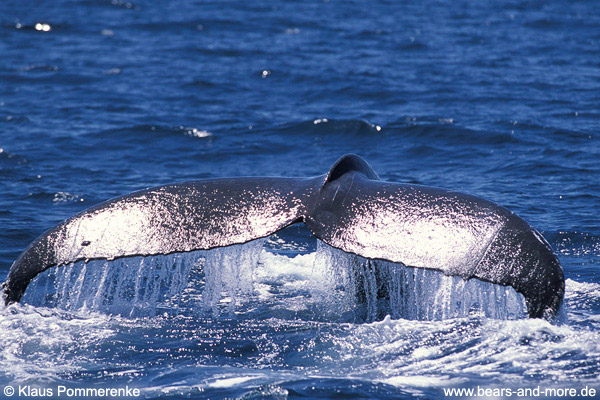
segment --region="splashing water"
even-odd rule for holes
[[[526,307],[524,298],[511,287],[505,287],[473,279],[467,280],[454,276],[448,276],[438,271],[407,267],[401,264],[378,260],[371,260],[343,252],[319,242],[315,264],[327,270],[328,279],[314,285],[315,297],[320,297],[325,304],[333,304],[332,310],[339,314],[351,313],[353,317],[363,321],[371,321],[383,319],[387,314],[396,319],[436,320],[467,316],[473,313],[480,313],[488,317],[500,319],[513,319],[526,317]]]
[[[100,261],[80,262],[50,269],[36,277],[30,284],[24,295],[22,302],[38,306],[54,307],[65,310],[74,311],[82,310],[97,311],[128,316],[154,315],[159,305],[175,304],[180,300],[182,291],[186,287],[190,269],[195,263],[194,254],[183,254],[174,256],[137,257],[108,261]]]
[[[205,283],[202,295],[203,309],[212,311],[213,315],[219,315],[218,305],[222,300],[228,303],[229,314],[233,314],[235,310],[237,299],[246,296],[252,295],[254,291],[254,274],[263,246],[264,240],[257,240],[245,244],[216,249],[205,252],[205,262],[201,265],[204,267]]]
[[[229,304],[229,311],[233,312],[236,302],[236,296],[251,294],[253,272],[262,248],[262,241],[254,241],[247,244],[205,251],[144,257],[133,257],[110,261],[95,260],[87,262],[78,262],[55,268],[51,268],[37,276],[29,285],[21,302],[38,306],[54,307],[70,311],[88,310],[133,317],[154,315],[163,311],[175,311],[185,304],[199,305],[202,310],[211,310],[215,315],[219,314],[218,304],[224,300]],[[194,289],[203,289],[200,299]]]
[[[468,281],[431,270],[411,268],[400,264],[377,260],[371,260],[338,250],[318,241],[316,252],[292,257],[273,254],[263,248],[266,240],[257,240],[245,244],[210,250],[162,256],[134,257],[111,261],[79,262],[56,268],[51,268],[34,279],[27,289],[23,301],[31,305],[53,307],[69,311],[88,310],[132,317],[190,310],[217,317],[226,311],[229,316],[239,313],[243,304],[275,298],[284,299],[283,306],[299,310],[312,308],[318,312],[311,317],[338,321],[367,322],[383,319],[387,314],[396,319],[437,320],[466,316],[475,312],[497,319],[514,319],[526,316],[526,309],[523,297],[512,289],[472,279]],[[258,284],[263,286],[262,296],[257,292]]]

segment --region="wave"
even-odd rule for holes
[[[433,118],[419,117],[421,118],[408,117],[397,121],[385,127],[387,134],[431,141],[438,144],[442,143],[462,148],[466,142],[470,145],[484,145],[519,144],[524,143],[523,139],[507,132],[484,130],[477,130],[460,126],[451,118],[442,118],[444,117]]]
[[[4,148],[0,148],[0,165],[6,166],[9,165],[21,165],[27,163],[28,159],[16,153],[11,152]]]
[[[56,71],[50,70],[21,70],[17,72],[7,73],[3,73],[3,80],[8,83],[26,84],[49,83],[61,86],[67,86],[90,85],[101,80],[101,73],[88,72],[84,73],[79,73],[67,72],[60,69]]]
[[[11,113],[7,113],[1,117],[0,121],[5,124],[8,123],[26,123],[30,122],[30,120],[27,116],[23,115],[19,115]]]
[[[572,257],[593,256],[600,256],[600,236],[588,232],[572,231],[561,231],[554,233],[547,234],[549,240],[553,247],[560,255]]]
[[[295,134],[321,136],[329,135],[334,136],[338,135],[347,136],[359,136],[382,135],[382,127],[378,125],[365,120],[343,119],[331,119],[323,117],[297,123],[290,123],[275,129],[278,134]]]
[[[94,140],[91,146],[97,146],[97,141],[101,140],[113,146],[120,146],[124,143],[138,144],[142,141],[153,140],[158,140],[162,138],[173,138],[174,136],[189,137],[210,140],[216,137],[212,132],[199,128],[181,125],[177,126],[169,126],[157,124],[153,125],[147,124],[138,124],[106,130],[99,132],[94,132],[89,134]],[[117,142],[115,139],[119,139]]]

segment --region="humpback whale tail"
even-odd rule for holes
[[[346,155],[339,159],[326,175],[313,178],[228,178],[192,181],[151,188],[109,200],[75,215],[38,237],[15,261],[3,286],[5,303],[18,302],[29,284],[38,274],[52,267],[59,268],[75,261],[170,254],[210,249],[244,243],[270,235],[294,223],[304,222],[313,235],[332,247],[370,259],[401,263],[409,267],[430,269],[466,279],[476,279],[513,288],[524,296],[530,317],[553,317],[561,306],[564,290],[564,276],[559,261],[541,235],[520,218],[505,208],[478,197],[431,187],[383,182],[364,159],[354,155]]]

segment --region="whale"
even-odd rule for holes
[[[5,304],[19,302],[29,283],[40,273],[50,268],[58,268],[76,262],[100,259],[111,260],[124,257],[162,255],[210,249],[244,243],[268,236],[296,223],[303,223],[314,236],[330,246],[371,260],[384,260],[409,267],[435,270],[447,275],[479,280],[513,288],[524,297],[528,317],[551,319],[556,315],[563,301],[565,283],[562,267],[551,247],[541,234],[513,212],[488,200],[460,192],[427,186],[383,181],[366,161],[357,155],[349,154],[340,158],[325,175],[302,178],[280,177],[239,177],[196,180],[153,187],[108,200],[81,212],[45,232],[31,243],[13,263],[2,287]]]

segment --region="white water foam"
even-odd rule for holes
[[[210,250],[164,256],[134,257],[111,261],[99,261],[81,262],[50,269],[36,277],[29,286],[23,299],[25,303],[73,311],[86,310],[129,316],[154,315],[159,312],[192,308],[217,317],[226,311],[231,317],[246,300],[278,296],[297,299],[284,303],[298,309],[312,304],[331,319],[358,322],[375,321],[389,315],[395,319],[438,320],[465,316],[475,313],[498,319],[512,319],[526,317],[524,298],[513,289],[476,280],[465,280],[431,270],[411,268],[400,264],[364,258],[335,249],[319,241],[316,253],[300,255],[292,258],[270,253],[263,249],[264,239],[243,244]],[[278,290],[270,290],[274,284]]]

